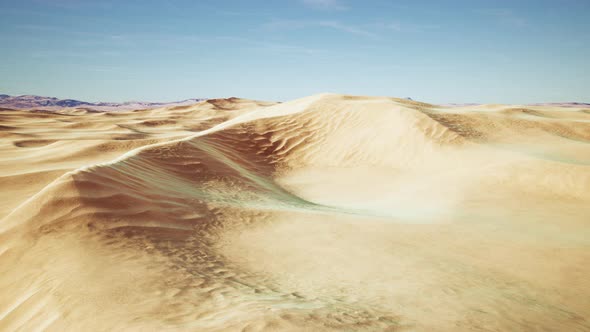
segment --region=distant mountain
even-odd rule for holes
[[[571,107],[586,108],[590,108],[590,103],[572,102],[562,102],[558,103],[540,103],[532,104],[530,105],[537,106],[547,106],[566,107]]]
[[[188,99],[180,101],[170,102],[137,102],[137,101],[118,103],[106,102],[101,102],[95,103],[82,101],[71,99],[60,99],[53,97],[49,97],[30,95],[12,96],[4,94],[0,94],[0,107],[4,108],[28,110],[36,109],[49,110],[53,110],[79,108],[98,111],[111,111],[124,110],[147,109],[170,106],[179,106],[190,105],[206,99]]]

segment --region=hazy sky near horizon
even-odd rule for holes
[[[358,1],[354,0],[286,0],[280,1],[102,0],[0,0],[0,93],[44,95],[93,101],[124,101],[128,100],[169,101],[195,97],[241,97],[266,100],[287,100],[322,92],[405,97],[436,103],[463,102],[520,103],[571,101],[590,103],[590,0],[451,0],[447,1],[391,0]]]

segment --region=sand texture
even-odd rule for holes
[[[582,107],[499,105],[440,106],[400,99],[322,94],[282,103],[270,103],[234,98],[203,101],[193,105],[124,112],[0,110],[0,331],[590,331],[590,109]]]

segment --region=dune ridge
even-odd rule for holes
[[[590,117],[583,109],[536,106],[490,106],[446,107],[394,98],[322,94],[279,104],[249,101],[235,98],[205,101],[194,105],[124,113],[28,114],[17,111],[3,112],[2,153],[15,164],[3,169],[3,183],[24,186],[26,177],[34,174],[40,180],[7,202],[0,225],[0,291],[0,328],[4,330],[188,330],[476,330],[524,330],[532,326],[582,331],[590,329],[585,313],[590,306],[586,295],[589,252],[587,217],[590,213]],[[67,132],[73,145],[55,137]],[[39,120],[17,130],[30,117]],[[58,134],[45,130],[58,124]],[[36,159],[27,169],[20,164]]]

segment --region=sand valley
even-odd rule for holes
[[[79,109],[55,110],[0,110],[0,331],[391,331],[590,331],[590,109],[584,105],[491,105],[441,106],[394,98],[321,94],[281,103],[233,98],[206,100],[194,104],[133,111],[103,112]]]

